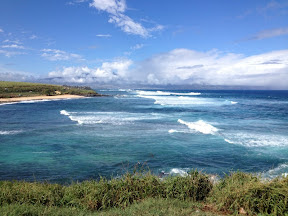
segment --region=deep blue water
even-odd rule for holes
[[[31,181],[36,180],[47,180],[53,182],[69,182],[73,180],[83,180],[105,176],[109,177],[118,175],[124,172],[127,167],[140,163],[146,163],[153,173],[161,172],[182,174],[194,168],[210,173],[222,175],[233,170],[239,170],[261,174],[265,177],[273,177],[288,173],[288,91],[166,91],[147,90],[143,91],[129,90],[108,90],[99,92],[112,97],[103,97],[65,100],[17,103],[0,105],[0,180],[23,179]]]

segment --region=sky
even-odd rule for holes
[[[13,81],[43,81],[53,83],[117,87],[136,86],[232,86],[253,87],[267,89],[288,89],[288,0],[139,0],[28,0],[24,1],[14,0],[0,0],[0,80]]]

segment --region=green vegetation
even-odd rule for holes
[[[128,173],[120,178],[110,180],[102,178],[98,181],[93,180],[76,183],[67,186],[63,185],[37,182],[11,181],[0,181],[0,212],[4,215],[93,215],[97,213],[97,215],[217,215],[238,214],[240,213],[250,215],[288,215],[288,177],[279,178],[269,181],[263,181],[258,177],[253,175],[240,172],[232,173],[226,176],[213,185],[209,176],[194,170],[185,177],[173,176],[162,179],[149,173]]]
[[[210,201],[216,204],[219,209],[225,210],[229,210],[233,212],[237,212],[241,208],[245,210],[249,215],[253,215],[261,213],[263,215],[288,215],[288,178],[277,178],[273,180],[269,181],[264,181],[255,176],[254,175],[240,172],[237,172],[223,178],[213,189],[213,191],[211,194]]]
[[[218,216],[223,215],[214,211],[208,212],[202,204],[189,201],[181,201],[174,199],[153,198],[149,198],[139,202],[131,205],[125,208],[112,208],[107,210],[99,211],[92,211],[74,208],[72,207],[54,207],[56,206],[49,207],[41,205],[17,204],[5,205],[0,208],[1,216],[16,216],[23,215],[36,216],[40,215],[51,216],[104,216],[129,216],[154,216],[158,215],[169,216],[169,215],[182,216],[192,215],[193,216]]]
[[[45,95],[49,96],[56,95],[61,95],[68,94],[86,96],[101,96],[89,87],[75,86],[65,86],[45,84],[34,83],[20,82],[14,82],[0,81],[0,98],[10,98],[21,97],[40,96]]]

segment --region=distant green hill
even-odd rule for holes
[[[16,82],[0,81],[0,98],[6,98],[25,97],[38,96],[47,95],[45,96],[62,95],[69,94],[74,95],[87,96],[91,97],[96,96],[102,96],[89,87],[75,86],[58,85],[44,84],[36,83],[20,82]]]

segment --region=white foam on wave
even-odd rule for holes
[[[159,104],[163,106],[168,105],[176,106],[187,105],[217,105],[217,102],[213,100],[204,98],[189,97],[181,96],[147,96],[139,95],[139,97],[150,99],[152,99],[155,101],[154,104]]]
[[[147,95],[145,96],[166,96],[173,95],[171,96],[176,95],[183,95],[192,96],[201,95],[201,93],[197,92],[181,93],[173,92],[157,91],[145,91],[137,90],[136,93],[141,96],[141,95],[143,96]]]
[[[50,101],[52,100],[48,100],[44,99],[46,100],[42,99],[44,100],[27,100],[15,102],[1,103],[0,105],[4,105],[19,104],[29,104],[32,103],[30,104],[34,103],[43,102]]]
[[[213,135],[219,131],[219,129],[206,122],[202,120],[201,120],[194,122],[187,122],[180,119],[178,119],[178,122],[181,124],[188,126],[188,128],[201,133],[206,134],[211,134]]]
[[[131,92],[133,90],[129,89],[118,89],[118,91],[127,92]]]
[[[168,92],[160,91],[143,91],[137,90],[136,92],[138,97],[140,97],[154,100],[154,104],[159,104],[163,106],[207,106],[205,105],[212,106],[233,105],[238,103],[238,102],[221,99],[212,98],[196,97],[190,97],[193,96],[200,95],[202,94],[197,92],[183,93]]]
[[[20,103],[18,102],[10,102],[8,103],[0,103],[0,106],[8,105]]]
[[[114,92],[118,91],[123,92],[130,92],[133,90],[129,89],[100,89],[102,90],[98,90],[96,91],[107,92]]]
[[[0,135],[13,135],[18,134],[22,132],[21,130],[12,130],[10,131],[0,131]]]
[[[172,168],[169,173],[171,175],[179,175],[183,177],[189,176],[188,175],[187,169]]]
[[[237,144],[242,145],[248,147],[270,147],[268,146],[283,147],[288,146],[288,136],[273,134],[266,134],[247,132],[245,133],[243,132],[239,133],[224,133],[225,137],[225,141],[232,144]]]
[[[83,121],[80,119],[78,119],[71,115],[73,113],[69,112],[65,111],[67,110],[62,110],[61,109],[60,114],[67,116],[68,116],[71,121],[75,121],[79,123],[77,124],[81,124],[79,125],[83,124]]]
[[[191,133],[191,129],[190,131],[188,127],[185,131],[185,129],[183,130],[178,130],[172,129],[168,130],[168,133],[172,134],[175,133]],[[192,133],[194,133],[193,131]]]
[[[179,132],[177,130],[171,129],[167,132],[172,133]]]
[[[277,167],[271,169],[266,172],[262,173],[261,176],[265,177],[263,178],[272,179],[278,177],[287,177],[288,175],[288,164],[286,163],[282,164],[281,164]]]
[[[18,102],[19,103],[30,103],[28,104],[33,103],[46,102],[51,101],[62,100],[60,99],[52,99],[54,100],[50,99],[41,99],[37,100],[28,100],[24,101],[26,100]]]
[[[60,114],[64,115],[69,116],[69,114],[66,110],[62,110],[61,109]]]
[[[104,124],[121,125],[129,123],[136,121],[150,119],[158,119],[163,117],[162,115],[151,113],[140,113],[118,112],[68,112],[65,110],[61,110],[60,114],[67,116],[71,119],[70,120],[78,122],[78,124]]]
[[[230,140],[225,138],[224,140],[228,143],[233,144],[234,144],[234,142]]]

